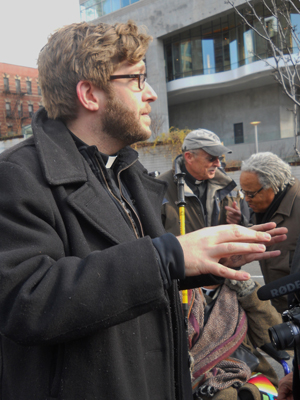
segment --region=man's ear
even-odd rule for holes
[[[189,164],[192,159],[193,155],[193,154],[188,151],[186,152],[185,153],[184,151],[183,156],[185,160],[185,163]]]
[[[95,87],[91,82],[87,81],[79,81],[76,88],[76,91],[78,99],[82,106],[88,110],[92,111],[96,111],[98,110],[100,106],[100,102],[99,95],[100,90],[96,88]]]

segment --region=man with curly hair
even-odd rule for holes
[[[38,61],[39,76],[44,106],[32,118],[33,137],[1,154],[0,161],[0,227],[2,234],[0,245],[0,329],[1,334],[0,397],[4,400],[62,399],[66,400],[101,399],[159,400],[190,399],[191,393],[187,351],[176,281],[186,276],[203,275],[203,283],[216,281],[209,273],[239,280],[248,279],[248,274],[230,269],[218,262],[222,258],[241,253],[244,258],[269,257],[277,253],[265,253],[265,244],[271,240],[271,234],[234,226],[228,229],[213,228],[206,232],[201,231],[178,239],[171,234],[165,234],[160,217],[160,205],[164,196],[165,184],[150,177],[138,160],[137,153],[128,145],[149,138],[151,102],[156,100],[156,93],[146,81],[144,57],[151,37],[139,31],[133,21],[123,24],[108,25],[72,24],[55,32],[40,53]],[[267,224],[263,230],[275,227]]]

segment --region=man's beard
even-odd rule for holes
[[[105,110],[102,116],[102,130],[109,136],[113,138],[121,141],[125,146],[130,145],[137,142],[147,140],[149,137],[149,131],[143,129],[137,116],[135,112],[132,111],[122,103],[115,97],[113,97],[108,100],[106,105]]]

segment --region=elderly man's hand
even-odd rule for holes
[[[259,252],[260,253],[244,254],[236,255],[226,258],[220,260],[220,263],[230,268],[239,268],[243,265],[249,263],[253,261],[271,258],[279,256],[281,252],[278,250],[274,250],[272,251],[268,251],[263,253]],[[268,242],[262,241],[261,243],[266,245],[267,247],[280,242],[286,240],[288,230],[284,227],[276,228],[276,222],[271,222],[259,225],[255,225],[248,229],[254,230],[257,232],[265,232],[270,234],[271,238]]]
[[[206,228],[181,236],[177,238],[181,244],[184,253],[186,273],[186,276],[193,276],[209,273],[230,279],[241,280],[246,280],[251,277],[247,272],[241,271],[236,271],[220,264],[219,259],[227,260],[231,257],[237,255],[248,256],[255,255],[257,256],[264,253],[266,249],[265,244],[271,241],[271,234],[262,231],[264,229],[251,229],[235,225],[221,225],[219,226]]]
[[[237,203],[235,200],[232,204],[232,207],[228,206],[224,206],[227,211],[226,222],[229,224],[239,224],[241,221],[242,215],[240,210],[237,205]]]
[[[290,373],[282,378],[279,382],[278,395],[277,400],[293,400],[293,372],[290,372]]]

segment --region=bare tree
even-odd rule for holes
[[[235,10],[243,22],[257,34],[267,44],[268,56],[273,58],[273,62],[261,57],[256,51],[255,55],[258,59],[262,60],[273,69],[274,76],[276,80],[282,87],[284,92],[294,103],[292,111],[294,123],[294,151],[300,159],[300,153],[298,149],[298,120],[297,116],[300,103],[298,96],[300,85],[299,67],[300,59],[300,41],[297,32],[297,25],[293,25],[291,15],[300,15],[300,11],[293,0],[260,0],[256,2],[246,1],[247,5],[247,9],[246,13],[241,12],[235,5],[234,0],[226,0],[225,3],[230,4]],[[269,16],[268,18],[264,18],[257,13],[257,5],[263,5],[267,11]],[[295,0],[299,5],[299,0]],[[298,29],[300,32],[300,25]]]
[[[165,117],[160,114],[156,112],[152,112],[151,115],[151,123],[150,127],[152,132],[152,137],[155,139],[162,133],[161,130],[165,121]]]

